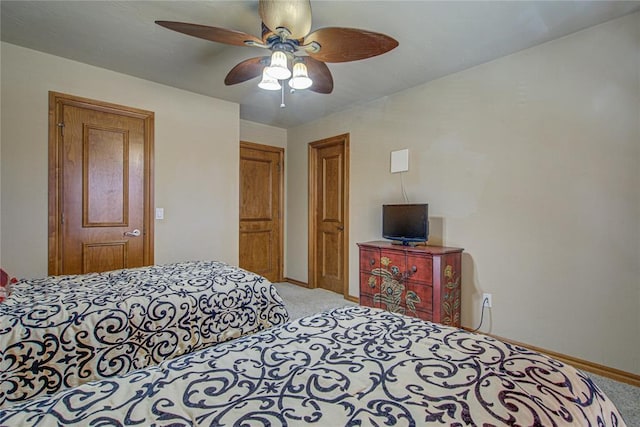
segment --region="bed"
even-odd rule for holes
[[[151,365],[222,342],[284,323],[288,320],[288,313],[274,286],[264,277],[222,262],[208,261],[193,261],[81,275],[54,276],[33,280],[22,280],[13,285],[11,294],[0,306],[0,408],[40,396],[49,394],[93,380],[108,378]]]
[[[49,397],[26,402],[0,412],[0,425],[15,426],[49,425],[296,426],[418,426],[428,424],[454,425],[621,426],[625,424],[614,405],[588,377],[573,368],[539,353],[458,329],[368,307],[349,306],[307,317],[120,376],[79,386]]]

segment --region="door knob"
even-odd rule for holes
[[[141,233],[139,229],[135,229],[132,231],[128,231],[124,233],[124,236],[131,237],[137,237],[141,235]]]
[[[337,229],[341,231],[344,230],[344,226],[340,225],[339,226],[338,224]]]

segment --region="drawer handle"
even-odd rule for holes
[[[404,273],[403,274],[403,278],[404,280],[408,279],[418,271],[416,270],[418,270],[416,265],[414,265],[409,269],[411,270]]]
[[[371,266],[375,265],[375,259],[373,258],[371,258],[369,262]]]

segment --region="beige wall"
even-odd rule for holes
[[[155,262],[162,263],[190,259],[217,259],[236,264],[238,257],[238,181],[228,177],[238,177],[239,109],[237,104],[199,95],[8,44],[2,42],[1,85],[1,141],[1,227],[2,267],[18,277],[44,276],[47,272],[47,161],[48,91],[55,91],[155,111],[155,206],[165,208],[165,219],[155,221]]]
[[[240,120],[240,140],[250,142],[284,148],[286,149],[287,137],[287,133],[286,129],[266,125],[245,120]]]
[[[307,142],[349,132],[351,136],[350,227],[350,294],[358,296],[358,255],[356,242],[380,239],[382,203],[403,201],[399,175],[389,173],[390,150],[409,148],[410,169],[403,178],[411,202],[429,202],[434,240],[466,249],[463,261],[463,326],[477,327],[481,293],[493,293],[493,308],[486,318],[483,331],[639,374],[640,366],[640,13],[634,14],[371,103],[288,131],[289,178],[288,183],[288,277],[307,281]]]

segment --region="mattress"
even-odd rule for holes
[[[27,402],[0,412],[0,424],[12,426],[51,425],[117,425],[306,426],[342,426],[371,425],[416,426],[428,424],[457,425],[584,426],[623,426],[624,422],[615,406],[589,378],[572,367],[539,353],[485,336],[368,307],[350,306],[299,319],[252,335],[198,351],[114,378],[82,385],[47,398]]]
[[[209,261],[194,261],[81,275],[54,276],[35,280],[23,280],[12,286],[11,296],[0,305],[0,408],[25,400],[52,393],[90,381],[112,377],[162,362],[187,353],[284,323],[288,320],[288,314],[274,286],[264,277],[221,262]]]

